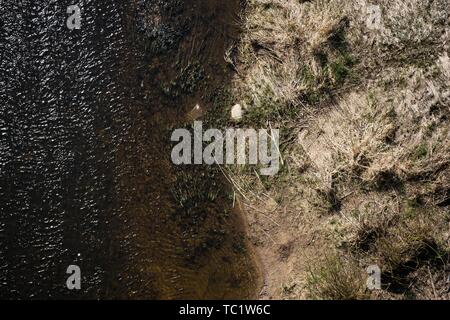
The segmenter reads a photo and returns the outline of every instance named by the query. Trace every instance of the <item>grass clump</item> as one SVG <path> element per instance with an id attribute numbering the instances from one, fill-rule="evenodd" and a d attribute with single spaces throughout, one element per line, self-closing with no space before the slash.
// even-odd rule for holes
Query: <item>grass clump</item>
<path id="1" fill-rule="evenodd" d="M 336 300 L 356 300 L 365 299 L 369 297 L 366 290 L 366 276 L 362 273 L 362 269 L 353 261 L 337 254 L 334 254 L 326 258 L 314 267 L 310 268 L 307 280 L 307 289 L 309 297 L 313 299 Z"/>
<path id="2" fill-rule="evenodd" d="M 278 123 L 285 123 L 300 116 L 303 103 L 312 101 L 318 103 L 329 98 L 331 92 L 349 76 L 354 61 L 347 49 L 345 36 L 348 25 L 348 20 L 337 2 L 333 2 L 324 13 L 319 3 L 311 4 L 310 9 L 297 2 L 251 0 L 248 4 L 248 9 L 245 13 L 243 36 L 239 45 L 238 71 L 241 76 L 236 81 L 236 96 L 246 104 L 249 111 L 246 119 L 248 123 L 272 121 Z M 320 13 L 320 17 L 314 15 Z"/>

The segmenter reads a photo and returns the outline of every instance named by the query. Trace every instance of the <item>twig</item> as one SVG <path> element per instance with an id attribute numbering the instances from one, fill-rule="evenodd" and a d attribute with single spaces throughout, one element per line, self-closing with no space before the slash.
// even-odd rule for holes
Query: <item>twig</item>
<path id="1" fill-rule="evenodd" d="M 272 222 L 279 227 L 280 227 L 280 224 L 273 219 L 267 215 L 262 211 L 246 203 L 244 203 L 244 205 L 256 211 L 261 214 L 267 218 Z"/>
<path id="2" fill-rule="evenodd" d="M 438 299 L 438 297 L 435 286 L 434 282 L 429 266 L 427 266 L 428 272 L 429 274 L 432 287 L 435 298 L 436 299 Z"/>

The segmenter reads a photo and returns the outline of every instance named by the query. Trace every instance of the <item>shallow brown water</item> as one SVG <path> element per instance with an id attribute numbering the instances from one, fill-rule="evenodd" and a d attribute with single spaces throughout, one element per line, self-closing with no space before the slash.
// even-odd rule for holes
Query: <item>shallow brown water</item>
<path id="1" fill-rule="evenodd" d="M 237 31 L 230 22 L 235 16 L 239 1 L 134 1 L 125 5 L 120 1 L 84 1 L 82 30 L 71 32 L 65 28 L 66 9 L 70 1 L 21 1 L 5 0 L 1 5 L 0 48 L 0 230 L 0 298 L 135 298 L 139 299 L 208 298 L 245 298 L 253 296 L 257 278 L 253 260 L 248 250 L 239 214 L 232 209 L 228 189 L 216 168 L 173 166 L 170 161 L 170 127 L 182 125 L 187 111 L 196 100 L 211 109 L 211 101 L 204 99 L 204 93 L 226 84 L 229 74 L 223 62 L 223 51 Z M 209 77 L 208 83 L 174 97 L 164 95 L 160 84 L 169 82 L 195 60 Z M 71 264 L 80 265 L 82 272 L 82 291 L 70 291 L 65 288 L 66 268 Z"/>

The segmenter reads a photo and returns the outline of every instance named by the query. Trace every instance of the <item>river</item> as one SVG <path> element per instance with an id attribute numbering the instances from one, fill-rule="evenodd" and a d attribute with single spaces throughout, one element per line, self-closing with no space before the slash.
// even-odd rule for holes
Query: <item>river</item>
<path id="1" fill-rule="evenodd" d="M 254 297 L 258 276 L 239 212 L 232 208 L 229 189 L 215 169 L 203 167 L 175 167 L 170 160 L 170 129 L 180 124 L 191 104 L 202 98 L 201 90 L 214 90 L 215 85 L 226 86 L 227 76 L 222 59 L 228 36 L 237 36 L 228 21 L 235 16 L 239 1 L 201 0 L 142 1 L 88 0 L 79 1 L 82 18 L 81 30 L 69 30 L 66 25 L 67 9 L 74 1 L 60 0 L 2 0 L 0 4 L 0 201 L 0 298 L 13 299 L 214 299 Z M 165 95 L 162 83 L 168 83 L 182 71 L 195 65 L 194 60 L 206 66 L 202 70 L 214 85 L 208 88 L 183 90 L 175 96 Z M 67 290 L 68 265 L 79 265 L 82 276 L 82 290 Z"/>

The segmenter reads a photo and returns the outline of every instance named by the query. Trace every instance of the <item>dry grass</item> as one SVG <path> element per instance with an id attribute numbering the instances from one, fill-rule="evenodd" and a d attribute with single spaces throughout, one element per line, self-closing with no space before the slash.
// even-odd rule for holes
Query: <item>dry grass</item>
<path id="1" fill-rule="evenodd" d="M 233 180 L 241 195 L 250 223 L 250 236 L 262 256 L 263 267 L 268 269 L 263 298 L 361 299 L 366 298 L 450 298 L 446 276 L 450 270 L 449 251 L 450 244 L 449 185 L 450 137 L 448 115 L 450 109 L 449 0 L 377 1 L 383 14 L 379 28 L 367 28 L 368 2 L 323 0 L 311 1 L 249 0 L 244 17 L 242 40 L 236 46 L 238 54 L 233 63 L 238 71 L 233 83 L 234 95 L 247 109 L 243 122 L 252 126 L 276 126 L 282 128 L 283 171 L 275 178 L 259 177 L 251 167 L 232 170 Z M 361 285 L 366 266 L 377 263 L 383 271 L 383 291 L 368 293 Z M 292 244 L 291 254 L 280 261 L 276 254 L 283 242 Z M 279 291 L 286 281 L 293 290 Z M 276 274 L 288 273 L 290 277 L 281 277 Z"/>
<path id="2" fill-rule="evenodd" d="M 362 272 L 363 270 L 355 261 L 335 254 L 324 259 L 318 264 L 309 269 L 306 288 L 308 292 L 308 297 L 312 299 L 337 300 L 349 300 L 366 299 L 370 297 L 366 286 L 366 281 L 367 275 Z"/>
<path id="3" fill-rule="evenodd" d="M 341 82 L 347 75 L 349 66 L 353 63 L 351 57 L 345 49 L 345 40 L 342 36 L 344 31 L 347 27 L 347 19 L 339 1 L 335 1 L 330 5 L 324 5 L 323 0 L 307 6 L 294 1 L 269 0 L 265 1 L 252 0 L 248 2 L 250 8 L 244 19 L 244 34 L 238 49 L 238 69 L 240 76 L 235 82 L 236 94 L 240 99 L 244 101 L 249 110 L 248 118 L 253 121 L 258 118 L 262 122 L 270 120 L 275 121 L 283 121 L 286 117 L 295 118 L 303 111 L 298 108 L 305 98 L 315 101 L 320 100 L 320 95 L 326 95 L 331 85 Z"/>

